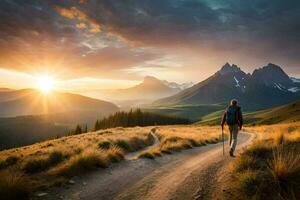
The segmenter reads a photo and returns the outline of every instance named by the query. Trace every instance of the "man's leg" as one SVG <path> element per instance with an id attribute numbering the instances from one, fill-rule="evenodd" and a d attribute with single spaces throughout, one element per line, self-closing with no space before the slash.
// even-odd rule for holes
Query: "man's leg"
<path id="1" fill-rule="evenodd" d="M 229 133 L 230 131 L 229 138 L 230 136 L 229 141 L 229 147 L 231 147 L 232 141 L 232 130 L 233 129 L 229 128 Z"/>
<path id="2" fill-rule="evenodd" d="M 237 137 L 239 129 L 238 130 L 238 125 L 234 125 L 233 127 L 232 125 L 232 137 L 231 150 L 232 154 L 234 152 L 237 144 Z"/>
<path id="3" fill-rule="evenodd" d="M 233 156 L 233 152 L 231 148 L 232 144 L 233 131 L 234 129 L 233 125 L 229 125 L 229 130 L 230 134 L 229 143 L 230 151 L 229 152 L 230 156 Z"/>

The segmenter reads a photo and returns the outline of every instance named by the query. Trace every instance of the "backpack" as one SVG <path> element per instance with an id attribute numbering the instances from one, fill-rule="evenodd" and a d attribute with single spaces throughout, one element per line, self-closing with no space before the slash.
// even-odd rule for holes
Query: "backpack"
<path id="1" fill-rule="evenodd" d="M 234 125 L 238 123 L 238 107 L 229 106 L 227 109 L 226 114 L 226 123 L 229 125 Z"/>

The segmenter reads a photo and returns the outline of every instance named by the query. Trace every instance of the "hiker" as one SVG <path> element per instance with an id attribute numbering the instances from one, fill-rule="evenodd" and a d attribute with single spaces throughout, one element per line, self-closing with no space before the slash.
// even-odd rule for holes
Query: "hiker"
<path id="1" fill-rule="evenodd" d="M 237 100 L 233 99 L 232 101 L 231 99 L 231 104 L 225 111 L 221 122 L 222 130 L 223 130 L 225 122 L 229 126 L 230 136 L 229 144 L 230 148 L 229 154 L 233 157 L 234 156 L 234 152 L 237 144 L 237 136 L 240 129 L 241 131 L 243 123 L 243 118 L 241 109 L 238 105 L 238 104 Z"/>

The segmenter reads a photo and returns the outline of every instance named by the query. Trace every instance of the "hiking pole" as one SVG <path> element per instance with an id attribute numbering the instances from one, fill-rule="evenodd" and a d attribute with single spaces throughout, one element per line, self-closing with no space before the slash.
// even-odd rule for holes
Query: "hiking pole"
<path id="1" fill-rule="evenodd" d="M 223 150 L 223 157 L 225 154 L 225 150 L 224 147 L 225 149 L 224 144 L 224 135 L 223 126 L 222 129 L 222 136 Z"/>

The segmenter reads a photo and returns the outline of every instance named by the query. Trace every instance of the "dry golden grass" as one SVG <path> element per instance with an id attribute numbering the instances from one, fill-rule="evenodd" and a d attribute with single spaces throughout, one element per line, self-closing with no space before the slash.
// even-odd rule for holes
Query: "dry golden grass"
<path id="1" fill-rule="evenodd" d="M 246 199 L 300 199 L 300 122 L 294 123 L 248 127 L 247 131 L 257 133 L 257 140 L 241 154 L 232 165 L 233 180 L 231 186 L 237 196 Z"/>
<path id="2" fill-rule="evenodd" d="M 0 171 L 2 175 L 2 180 L 10 180 L 11 175 L 10 171 L 13 169 L 17 174 L 22 174 L 19 179 L 20 181 L 9 182 L 11 186 L 5 187 L 3 185 L 4 181 L 0 183 L 0 190 L 3 191 L 16 189 L 25 182 L 32 192 L 38 189 L 58 184 L 65 181 L 70 177 L 84 173 L 97 168 L 104 168 L 115 162 L 123 160 L 126 153 L 139 150 L 154 143 L 154 139 L 150 132 L 154 127 L 135 127 L 133 128 L 116 128 L 110 129 L 78 135 L 70 136 L 38 143 L 32 145 L 14 149 L 6 150 L 0 152 Z M 170 153 L 175 150 L 180 150 L 217 142 L 220 136 L 220 131 L 219 127 L 185 126 L 161 126 L 156 128 L 156 133 L 161 141 L 160 146 L 144 151 L 139 157 L 153 158 L 157 156 L 161 156 L 161 152 Z"/>
<path id="3" fill-rule="evenodd" d="M 31 192 L 29 187 L 27 178 L 24 175 L 24 174 L 18 171 L 7 171 L 5 172 L 0 172 L 0 195 L 1 199 L 5 200 L 16 199 L 21 200 L 25 200 L 29 198 Z"/>
<path id="4" fill-rule="evenodd" d="M 136 127 L 134 128 L 117 128 L 94 132 L 78 135 L 70 136 L 38 143 L 32 145 L 14 149 L 6 150 L 0 152 L 0 171 L 2 175 L 1 179 L 6 181 L 6 177 L 11 177 L 10 172 L 12 169 L 19 174 L 25 174 L 27 178 L 27 185 L 30 185 L 33 191 L 42 187 L 47 187 L 57 183 L 57 180 L 62 180 L 75 175 L 79 175 L 83 173 L 99 167 L 106 167 L 112 163 L 122 161 L 125 153 L 138 150 L 150 145 L 154 142 L 153 136 L 149 134 L 152 127 L 140 128 L 142 127 Z M 0 190 L 6 187 L 2 183 Z"/>
<path id="5" fill-rule="evenodd" d="M 221 138 L 220 128 L 216 126 L 203 126 L 192 125 L 188 126 L 163 126 L 157 128 L 156 133 L 160 139 L 160 143 L 159 147 L 151 148 L 140 153 L 139 157 L 149 158 L 152 159 L 156 156 L 161 156 L 161 153 L 165 153 L 169 154 L 175 151 L 179 151 L 184 149 L 188 149 L 218 142 Z"/>

